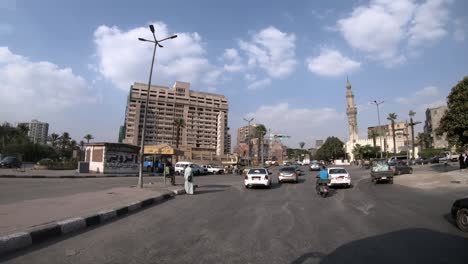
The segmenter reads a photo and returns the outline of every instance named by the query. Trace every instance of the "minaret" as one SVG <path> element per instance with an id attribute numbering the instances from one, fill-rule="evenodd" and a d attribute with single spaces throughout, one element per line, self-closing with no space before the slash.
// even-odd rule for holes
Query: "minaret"
<path id="1" fill-rule="evenodd" d="M 358 139 L 357 118 L 357 109 L 354 103 L 354 96 L 351 89 L 351 85 L 347 77 L 347 82 L 346 86 L 347 90 L 346 94 L 347 108 L 348 123 L 349 129 L 349 141 L 353 143 L 355 143 Z"/>

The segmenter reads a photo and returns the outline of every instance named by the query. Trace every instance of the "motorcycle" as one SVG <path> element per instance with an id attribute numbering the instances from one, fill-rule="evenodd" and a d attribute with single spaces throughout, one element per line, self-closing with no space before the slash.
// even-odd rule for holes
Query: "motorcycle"
<path id="1" fill-rule="evenodd" d="M 316 176 L 317 180 L 316 186 L 316 190 L 317 194 L 323 197 L 324 198 L 328 196 L 329 192 L 329 187 L 327 183 L 319 182 L 319 176 Z"/>

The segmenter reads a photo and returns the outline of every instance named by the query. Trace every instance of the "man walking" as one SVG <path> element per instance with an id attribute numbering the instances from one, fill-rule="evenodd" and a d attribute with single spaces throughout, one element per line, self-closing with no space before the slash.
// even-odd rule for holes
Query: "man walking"
<path id="1" fill-rule="evenodd" d="M 184 173 L 184 177 L 185 181 L 184 187 L 186 192 L 186 194 L 190 194 L 192 195 L 194 194 L 193 177 L 193 172 L 191 167 L 190 166 L 186 166 Z"/>
<path id="2" fill-rule="evenodd" d="M 464 155 L 462 152 L 459 157 L 459 162 L 460 170 L 463 170 L 464 168 Z"/>

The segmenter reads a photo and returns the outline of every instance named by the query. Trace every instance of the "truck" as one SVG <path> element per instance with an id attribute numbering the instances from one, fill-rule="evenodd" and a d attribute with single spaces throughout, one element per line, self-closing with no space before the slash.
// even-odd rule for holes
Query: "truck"
<path id="1" fill-rule="evenodd" d="M 458 161 L 459 154 L 449 151 L 444 151 L 446 152 L 442 152 L 439 156 L 439 161 L 440 163 L 445 162 L 454 162 Z"/>
<path id="2" fill-rule="evenodd" d="M 208 171 L 208 173 L 213 174 L 220 174 L 224 173 L 224 169 L 220 167 L 217 167 L 213 165 L 204 165 L 203 167 L 207 169 Z"/>
<path id="3" fill-rule="evenodd" d="M 387 160 L 381 159 L 377 160 L 372 161 L 371 173 L 371 181 L 376 184 L 380 182 L 385 181 L 391 184 L 393 184 L 393 180 L 394 172 L 390 167 Z"/>

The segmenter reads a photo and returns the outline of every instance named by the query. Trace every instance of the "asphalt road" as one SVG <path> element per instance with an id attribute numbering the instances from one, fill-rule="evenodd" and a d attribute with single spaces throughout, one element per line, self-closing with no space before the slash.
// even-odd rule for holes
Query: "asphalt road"
<path id="1" fill-rule="evenodd" d="M 468 235 L 455 228 L 448 215 L 453 200 L 468 191 L 459 189 L 455 192 L 426 192 L 397 185 L 383 184 L 375 185 L 370 182 L 367 170 L 350 169 L 354 184 L 352 189 L 336 189 L 329 198 L 318 197 L 314 191 L 315 178 L 310 172 L 303 176 L 298 184 L 275 184 L 272 189 L 244 189 L 241 176 L 208 176 L 194 178 L 200 188 L 195 196 L 183 195 L 164 203 L 86 232 L 23 251 L 4 259 L 8 263 L 393 263 L 466 263 L 468 256 Z"/>
<path id="2" fill-rule="evenodd" d="M 128 178 L 121 177 L 123 178 L 105 178 L 89 179 L 85 178 L 77 179 L 50 179 L 4 178 L 0 178 L 0 204 L 6 204 L 26 200 L 58 197 L 67 195 L 108 189 L 118 187 L 136 185 L 138 180 L 136 177 Z"/>

